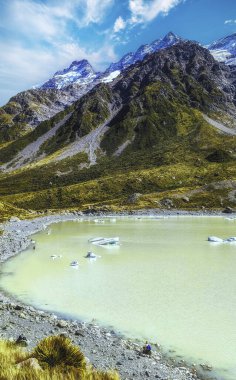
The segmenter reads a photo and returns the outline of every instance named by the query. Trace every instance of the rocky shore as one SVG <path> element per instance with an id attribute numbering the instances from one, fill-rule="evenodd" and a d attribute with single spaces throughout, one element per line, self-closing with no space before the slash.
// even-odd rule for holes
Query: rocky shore
<path id="1" fill-rule="evenodd" d="M 188 367 L 182 360 L 178 361 L 167 359 L 158 346 L 153 346 L 152 356 L 142 355 L 142 343 L 132 341 L 119 335 L 115 332 L 98 326 L 94 323 L 86 323 L 76 320 L 63 319 L 58 315 L 40 310 L 37 310 L 31 306 L 21 304 L 4 294 L 0 294 L 0 338 L 7 338 L 15 341 L 22 334 L 27 340 L 27 346 L 30 348 L 34 347 L 40 339 L 49 335 L 64 334 L 81 347 L 87 358 L 94 366 L 100 369 L 117 369 L 120 374 L 122 379 L 136 379 L 140 380 L 146 378 L 168 380 L 190 380 L 207 378 L 207 372 L 202 375 L 198 375 L 195 365 Z M 22 251 L 33 243 L 31 235 L 44 229 L 46 229 L 49 224 L 69 220 L 74 220 L 82 217 L 87 218 L 89 213 L 86 216 L 79 212 L 66 212 L 59 215 L 49 215 L 40 217 L 30 220 L 21 221 L 17 218 L 12 217 L 10 221 L 1 226 L 4 231 L 0 238 L 0 263 Z M 207 215 L 204 213 L 167 212 L 164 215 Z M 153 210 L 149 213 L 141 211 L 136 213 L 137 216 L 146 215 L 160 215 L 159 209 L 154 212 Z M 101 212 L 100 217 L 105 215 Z"/>

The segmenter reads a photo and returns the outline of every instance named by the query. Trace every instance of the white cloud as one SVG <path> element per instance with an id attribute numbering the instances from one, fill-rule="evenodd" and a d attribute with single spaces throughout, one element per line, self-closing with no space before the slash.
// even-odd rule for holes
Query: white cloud
<path id="1" fill-rule="evenodd" d="M 14 20 L 14 27 L 17 28 L 19 27 L 20 33 L 29 33 L 29 36 L 40 36 L 46 39 L 50 39 L 65 32 L 66 27 L 68 22 L 72 22 L 80 28 L 86 27 L 90 24 L 94 23 L 98 24 L 102 21 L 108 9 L 112 4 L 114 0 L 61 0 L 60 2 L 53 0 L 48 0 L 47 4 L 40 3 L 33 0 L 10 0 L 8 8 L 8 12 L 11 17 L 10 28 Z M 8 28 L 7 20 L 2 19 L 1 26 Z"/>
<path id="2" fill-rule="evenodd" d="M 113 4 L 113 0 L 81 0 L 80 2 L 82 6 L 85 10 L 85 14 L 81 21 L 78 20 L 78 24 L 82 26 L 86 26 L 90 24 L 91 23 L 100 23 L 103 19 L 106 12 L 109 7 Z"/>
<path id="3" fill-rule="evenodd" d="M 27 0 L 12 0 L 9 4 L 7 11 L 8 11 L 7 18 L 2 19 L 1 26 L 11 31 L 13 27 L 19 32 L 19 35 L 24 35 L 30 38 L 35 38 L 42 39 L 45 41 L 49 41 L 54 38 L 63 33 L 65 29 L 65 25 L 66 21 L 72 18 L 71 2 L 68 2 L 67 7 L 65 4 L 60 6 L 48 5 Z"/>
<path id="4" fill-rule="evenodd" d="M 12 0 L 5 3 L 4 17 L 1 17 L 0 26 L 5 30 L 6 34 L 5 38 L 0 38 L 0 50 L 1 54 L 0 67 L 0 103 L 6 102 L 8 97 L 13 95 L 34 85 L 46 81 L 54 72 L 67 66 L 74 60 L 88 59 L 96 70 L 102 70 L 112 61 L 116 60 L 113 46 L 110 46 L 108 38 L 104 38 L 99 47 L 93 50 L 88 46 L 86 47 L 82 46 L 78 38 L 78 34 L 71 33 L 71 26 L 78 29 L 85 27 L 92 23 L 100 23 L 113 0 L 48 0 L 46 4 L 32 0 Z M 81 11 L 82 17 L 78 17 Z"/>
<path id="5" fill-rule="evenodd" d="M 167 15 L 168 13 L 171 9 L 179 4 L 185 0 L 153 0 L 149 1 L 139 0 L 129 0 L 129 8 L 131 12 L 131 18 L 130 20 L 131 24 L 150 22 L 160 14 L 162 14 Z"/>
<path id="6" fill-rule="evenodd" d="M 109 31 L 111 40 L 115 41 L 123 42 L 127 43 L 127 35 L 138 23 L 143 28 L 150 22 L 156 18 L 160 14 L 167 16 L 170 10 L 181 3 L 185 2 L 187 0 L 129 0 L 128 4 L 130 13 L 130 17 L 125 20 L 120 16 L 116 19 L 113 29 L 113 32 Z M 120 41 L 120 37 L 116 34 L 125 28 L 125 32 L 122 36 L 122 41 Z"/>
<path id="7" fill-rule="evenodd" d="M 114 33 L 118 33 L 121 30 L 125 29 L 126 25 L 126 23 L 122 17 L 120 15 L 116 20 L 114 26 L 113 31 L 114 29 Z"/>
<path id="8" fill-rule="evenodd" d="M 231 19 L 227 20 L 225 20 L 224 24 L 236 24 L 236 18 L 235 20 Z"/>
<path id="9" fill-rule="evenodd" d="M 18 92 L 30 88 L 34 85 L 39 84 L 44 82 L 58 70 L 67 66 L 74 60 L 87 59 L 93 65 L 96 70 L 101 70 L 111 62 L 117 59 L 112 46 L 106 44 L 95 51 L 89 51 L 81 47 L 74 43 L 58 43 L 57 48 L 53 51 L 46 49 L 38 49 L 37 47 L 33 49 L 26 48 L 19 44 L 6 45 L 3 41 L 0 45 L 0 51 L 4 51 L 4 55 L 1 60 L 0 65 L 0 75 L 1 91 L 3 90 L 1 102 L 7 101 L 6 96 L 13 96 Z"/>

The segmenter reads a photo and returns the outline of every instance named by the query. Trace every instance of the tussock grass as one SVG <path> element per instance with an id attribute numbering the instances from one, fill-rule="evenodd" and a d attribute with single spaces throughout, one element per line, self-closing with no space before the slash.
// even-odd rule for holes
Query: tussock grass
<path id="1" fill-rule="evenodd" d="M 120 378 L 118 374 L 112 371 L 106 372 L 96 370 L 91 366 L 86 366 L 85 358 L 79 347 L 72 345 L 72 344 L 69 338 L 58 336 L 51 336 L 42 340 L 34 350 L 32 353 L 28 353 L 21 347 L 12 342 L 6 341 L 4 340 L 0 341 L 0 379 L 3 380 L 119 380 Z"/>
<path id="2" fill-rule="evenodd" d="M 78 368 L 84 371 L 86 367 L 86 363 L 85 358 L 81 350 L 76 346 L 72 345 L 70 339 L 63 336 L 49 336 L 41 341 L 35 349 L 32 355 L 39 361 L 40 365 L 44 368 L 51 368 L 59 366 L 62 367 L 73 367 Z"/>

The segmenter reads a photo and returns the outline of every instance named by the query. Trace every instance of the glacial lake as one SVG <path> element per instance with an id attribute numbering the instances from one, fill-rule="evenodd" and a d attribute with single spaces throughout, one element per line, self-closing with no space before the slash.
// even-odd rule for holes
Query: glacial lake
<path id="1" fill-rule="evenodd" d="M 213 235 L 225 238 L 236 235 L 236 221 L 221 217 L 200 217 L 182 216 L 165 218 L 106 218 L 104 223 L 97 223 L 93 220 L 57 223 L 49 227 L 50 233 L 43 231 L 34 236 L 36 243 L 36 250 L 30 249 L 4 263 L 1 267 L 0 285 L 2 289 L 24 302 L 45 310 L 53 311 L 86 321 L 96 320 L 100 325 L 112 327 L 128 336 L 161 344 L 164 349 L 173 351 L 172 355 L 179 355 L 193 363 L 205 363 L 213 365 L 214 371 L 211 375 L 217 374 L 219 379 L 236 380 L 236 243 L 209 243 L 206 237 Z M 97 246 L 87 242 L 91 237 L 107 237 L 119 236 L 121 245 L 108 247 Z M 92 261 L 83 258 L 89 250 L 102 257 Z M 69 265 L 75 259 L 81 264 L 75 269 Z M 53 260 L 50 255 L 63 255 Z"/>

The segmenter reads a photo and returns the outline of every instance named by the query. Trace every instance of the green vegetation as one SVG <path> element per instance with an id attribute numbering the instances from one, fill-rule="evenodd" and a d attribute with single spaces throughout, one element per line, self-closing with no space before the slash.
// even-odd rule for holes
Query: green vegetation
<path id="1" fill-rule="evenodd" d="M 67 109 L 57 114 L 52 118 L 43 122 L 36 128 L 32 131 L 28 133 L 4 147 L 0 150 L 0 162 L 3 163 L 8 162 L 12 159 L 13 159 L 16 154 L 23 149 L 29 144 L 33 142 L 38 138 L 50 130 L 53 126 L 64 118 L 70 110 L 70 108 Z"/>
<path id="2" fill-rule="evenodd" d="M 234 201 L 228 199 L 228 192 L 232 190 L 231 183 L 227 183 L 228 178 L 236 179 L 236 170 L 234 162 L 224 164 L 212 163 L 202 164 L 198 161 L 194 164 L 179 163 L 168 165 L 164 165 L 147 169 L 118 172 L 100 178 L 66 186 L 52 186 L 47 189 L 31 192 L 20 193 L 1 197 L 3 201 L 16 207 L 36 210 L 38 211 L 48 209 L 57 210 L 70 208 L 83 210 L 89 207 L 101 209 L 106 206 L 112 210 L 126 210 L 144 207 L 160 207 L 159 201 L 164 198 L 173 196 L 177 199 L 173 202 L 174 207 L 181 207 L 191 209 L 198 209 L 202 206 L 217 209 L 222 208 L 224 204 L 234 206 Z M 201 189 L 197 194 L 193 193 L 189 198 L 189 202 L 182 201 L 182 199 L 177 196 L 197 188 Z M 136 204 L 129 205 L 127 201 L 129 196 L 137 192 L 143 194 Z M 216 189 L 204 186 L 215 182 L 222 183 L 223 181 L 222 189 Z M 207 195 L 204 200 L 199 196 L 201 192 Z"/>
<path id="3" fill-rule="evenodd" d="M 50 89 L 48 90 L 33 89 L 22 92 L 11 98 L 9 102 L 4 106 L 0 108 L 0 142 L 11 142 L 19 138 L 28 133 L 38 125 L 39 120 L 47 119 L 48 115 L 52 114 L 52 110 L 57 107 L 59 103 L 63 103 L 63 98 L 69 95 Z"/>
<path id="4" fill-rule="evenodd" d="M 132 66 L 111 84 L 99 84 L 71 106 L 48 121 L 43 122 L 34 130 L 7 144 L 1 138 L 0 161 L 6 163 L 13 159 L 23 148 L 47 132 L 59 121 L 71 112 L 69 119 L 56 131 L 55 135 L 41 146 L 38 156 L 43 158 L 13 172 L 0 174 L 0 195 L 3 203 L 21 210 L 48 210 L 102 208 L 107 207 L 114 210 L 147 207 L 170 207 L 196 209 L 203 207 L 218 209 L 228 205 L 234 207 L 235 199 L 229 194 L 233 187 L 223 181 L 236 178 L 235 160 L 236 156 L 236 137 L 225 135 L 207 123 L 203 117 L 202 112 L 220 121 L 225 121 L 228 126 L 232 126 L 236 110 L 232 100 L 232 86 L 227 82 L 228 74 L 212 57 L 206 50 L 191 42 L 190 41 L 158 53 Z M 109 128 L 102 139 L 96 165 L 90 166 L 89 157 L 84 152 L 60 161 L 56 160 L 69 144 L 79 138 L 86 135 L 104 123 L 108 123 Z M 18 114 L 18 122 L 24 122 L 24 116 L 18 113 L 19 100 L 13 100 L 1 110 L 0 115 L 10 123 L 10 118 L 4 114 Z M 32 111 L 42 102 L 48 102 L 43 97 L 43 91 L 36 92 L 30 91 L 28 100 Z M 128 198 L 136 192 L 142 194 L 135 204 L 129 204 Z M 207 187 L 214 182 L 224 183 L 222 189 Z M 120 109 L 118 113 L 111 119 L 112 111 Z M 166 197 L 172 202 L 165 202 Z"/>
<path id="5" fill-rule="evenodd" d="M 50 380 L 120 380 L 119 375 L 115 372 L 103 372 L 96 370 L 91 366 L 86 365 L 85 357 L 78 347 L 72 345 L 70 339 L 60 336 L 51 336 L 41 341 L 32 353 L 28 353 L 14 343 L 7 341 L 0 341 L 0 378 L 3 380 Z"/>
<path id="6" fill-rule="evenodd" d="M 0 202 L 0 222 L 2 222 L 6 221 L 12 217 L 12 216 L 21 218 L 22 219 L 29 218 L 31 215 L 32 217 L 32 212 L 23 208 L 24 209 L 18 208 L 16 207 L 11 204 Z"/>
<path id="7" fill-rule="evenodd" d="M 104 84 L 101 84 L 91 91 L 75 103 L 75 109 L 71 117 L 65 125 L 58 129 L 58 130 L 54 136 L 43 144 L 40 151 L 49 154 L 54 152 L 64 147 L 70 143 L 74 141 L 77 136 L 81 137 L 87 134 L 100 125 L 106 121 L 110 114 L 109 105 L 112 100 L 111 91 L 109 87 Z"/>

